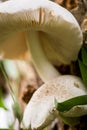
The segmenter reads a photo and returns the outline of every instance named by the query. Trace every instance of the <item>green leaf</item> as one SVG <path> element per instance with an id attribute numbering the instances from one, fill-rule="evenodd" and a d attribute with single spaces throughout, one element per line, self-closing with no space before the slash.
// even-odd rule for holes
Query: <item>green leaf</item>
<path id="1" fill-rule="evenodd" d="M 5 129 L 8 130 L 14 130 L 14 123 L 9 125 L 9 129 Z"/>
<path id="2" fill-rule="evenodd" d="M 85 85 L 87 88 L 87 67 L 83 64 L 81 60 L 78 59 L 78 61 L 79 65 L 82 78 Z"/>
<path id="3" fill-rule="evenodd" d="M 0 89 L 0 107 L 6 110 L 8 110 L 5 105 L 4 103 L 2 91 Z"/>
<path id="4" fill-rule="evenodd" d="M 4 77 L 8 85 L 7 85 L 9 90 L 11 91 L 9 91 L 13 99 L 14 102 L 15 98 L 14 100 L 15 95 L 14 92 L 12 88 L 14 88 L 10 85 L 12 84 L 10 83 L 5 71 L 3 67 L 3 63 L 1 62 L 4 62 L 0 60 L 0 70 L 1 70 Z"/>
<path id="5" fill-rule="evenodd" d="M 20 123 L 22 119 L 22 112 L 19 102 L 15 102 L 13 106 L 13 110 L 15 115 L 15 118 L 16 116 L 19 121 Z"/>
<path id="6" fill-rule="evenodd" d="M 87 49 L 84 45 L 81 50 L 81 52 L 82 60 L 83 64 L 87 66 Z"/>
<path id="7" fill-rule="evenodd" d="M 83 95 L 81 96 L 75 97 L 60 103 L 58 103 L 55 99 L 55 106 L 57 110 L 61 112 L 68 111 L 75 106 L 80 105 L 87 105 L 87 95 Z"/>
<path id="8" fill-rule="evenodd" d="M 6 110 L 8 110 L 5 105 L 2 99 L 0 99 L 0 107 Z"/>

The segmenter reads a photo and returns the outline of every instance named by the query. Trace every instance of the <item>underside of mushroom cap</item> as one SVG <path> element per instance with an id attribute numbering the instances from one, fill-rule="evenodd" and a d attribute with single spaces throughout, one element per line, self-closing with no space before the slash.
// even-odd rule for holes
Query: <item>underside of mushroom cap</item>
<path id="1" fill-rule="evenodd" d="M 0 56 L 3 60 L 3 58 L 12 59 L 21 59 L 19 60 L 24 59 L 26 60 L 31 58 L 29 57 L 31 57 L 26 44 L 25 45 L 25 41 L 24 34 L 22 33 L 19 33 L 11 35 L 11 37 L 9 37 L 5 40 L 2 42 L 1 40 L 0 45 Z M 5 36 L 4 34 L 3 38 Z"/>
<path id="2" fill-rule="evenodd" d="M 36 129 L 38 130 L 43 128 L 47 125 L 59 115 L 60 114 L 56 111 L 55 106 L 54 100 L 56 99 L 58 102 L 62 102 L 69 99 L 77 96 L 84 95 L 87 93 L 83 84 L 80 78 L 79 78 L 75 76 L 60 76 L 60 77 L 41 86 L 34 94 L 30 101 L 25 109 L 23 119 L 23 123 L 25 127 L 25 128 Z M 82 113 L 84 116 L 85 112 L 87 115 L 87 110 L 86 112 L 87 107 L 87 105 L 84 110 L 84 107 L 80 107 L 80 108 L 77 113 L 75 113 L 75 109 L 73 109 L 69 112 L 66 114 L 66 118 L 70 113 L 72 116 L 70 117 L 76 117 L 81 116 Z M 83 114 L 82 112 L 83 110 Z M 74 114 L 74 116 L 73 115 Z"/>
<path id="3" fill-rule="evenodd" d="M 62 63 L 66 64 L 70 64 L 70 62 L 76 60 L 80 49 L 82 44 L 82 33 L 78 24 L 72 14 L 65 9 L 55 3 L 52 2 L 47 0 L 22 0 L 16 1 L 18 0 L 11 0 L 13 1 L 8 1 L 0 4 L 0 52 L 3 53 L 3 57 L 11 58 L 10 57 L 8 54 L 7 45 L 5 49 L 5 46 L 8 41 L 10 41 L 10 38 L 13 37 L 13 43 L 11 42 L 9 42 L 9 50 L 12 43 L 13 45 L 14 46 L 15 46 L 15 37 L 18 37 L 19 34 L 23 32 L 23 35 L 20 37 L 18 42 L 21 49 L 21 54 L 25 54 L 24 52 L 28 51 L 27 50 L 26 42 L 25 39 L 26 31 L 32 31 L 30 30 L 36 31 L 39 33 L 39 37 L 41 42 L 41 46 L 43 47 L 44 52 L 47 56 L 50 61 L 54 64 L 57 65 Z M 15 54 L 17 49 L 14 47 Z M 15 55 L 13 55 L 13 58 L 15 58 Z M 21 38 L 23 39 L 21 42 Z M 20 55 L 18 54 L 17 54 L 18 56 Z M 3 47 L 4 45 L 4 49 Z M 10 54 L 10 50 L 9 51 Z"/>

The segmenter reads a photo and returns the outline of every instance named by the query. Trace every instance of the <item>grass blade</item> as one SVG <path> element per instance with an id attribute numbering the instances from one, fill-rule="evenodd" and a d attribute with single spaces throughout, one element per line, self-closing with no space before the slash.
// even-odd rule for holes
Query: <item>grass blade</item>
<path id="1" fill-rule="evenodd" d="M 85 85 L 87 88 L 87 67 L 83 64 L 81 60 L 78 59 L 78 61 L 79 65 L 82 78 Z"/>
<path id="2" fill-rule="evenodd" d="M 61 112 L 68 111 L 73 107 L 79 105 L 87 105 L 87 95 L 82 95 L 84 96 L 80 96 L 73 98 L 72 98 L 63 102 L 59 103 L 55 100 L 55 105 L 57 110 Z"/>

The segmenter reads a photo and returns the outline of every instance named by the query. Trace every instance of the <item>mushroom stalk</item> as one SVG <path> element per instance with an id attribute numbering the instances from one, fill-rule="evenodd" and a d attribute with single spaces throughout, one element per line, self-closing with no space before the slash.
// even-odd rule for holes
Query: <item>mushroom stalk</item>
<path id="1" fill-rule="evenodd" d="M 36 68 L 36 69 L 38 72 L 43 81 L 46 82 L 54 78 L 59 76 L 60 74 L 55 68 L 48 60 L 44 53 L 42 48 L 40 44 L 41 40 L 40 42 L 39 33 L 38 32 L 32 31 L 32 33 L 28 31 L 26 36 L 27 44 L 30 50 L 34 64 Z"/>

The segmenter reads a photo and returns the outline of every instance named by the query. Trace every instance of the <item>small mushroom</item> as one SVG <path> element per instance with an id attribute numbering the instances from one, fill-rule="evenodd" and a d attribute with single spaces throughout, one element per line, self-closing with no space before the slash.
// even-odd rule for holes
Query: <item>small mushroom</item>
<path id="1" fill-rule="evenodd" d="M 39 74 L 43 81 L 47 81 L 52 79 L 60 75 L 53 66 L 53 65 L 68 64 L 69 64 L 77 59 L 78 53 L 82 45 L 82 39 L 83 39 L 81 30 L 76 20 L 72 14 L 68 11 L 59 5 L 48 0 L 9 0 L 11 1 L 7 1 L 0 4 L 0 55 L 1 53 L 3 58 L 12 58 L 10 59 L 21 58 L 27 59 L 29 58 L 25 58 L 29 48 L 34 64 Z"/>
<path id="2" fill-rule="evenodd" d="M 34 94 L 30 101 L 25 109 L 23 117 L 23 123 L 24 127 L 30 130 L 35 130 L 33 129 L 41 130 L 54 120 L 57 117 L 61 115 L 65 117 L 67 120 L 70 117 L 73 123 L 74 118 L 76 119 L 81 116 L 87 114 L 87 105 L 81 106 L 82 105 L 76 106 L 74 107 L 67 112 L 61 112 L 61 113 L 56 110 L 54 101 L 55 99 L 59 102 L 62 102 L 71 98 L 87 94 L 87 90 L 86 90 L 84 85 L 80 78 L 79 78 L 75 76 L 65 75 L 67 76 L 60 76 L 52 81 L 50 81 L 41 86 Z"/>

